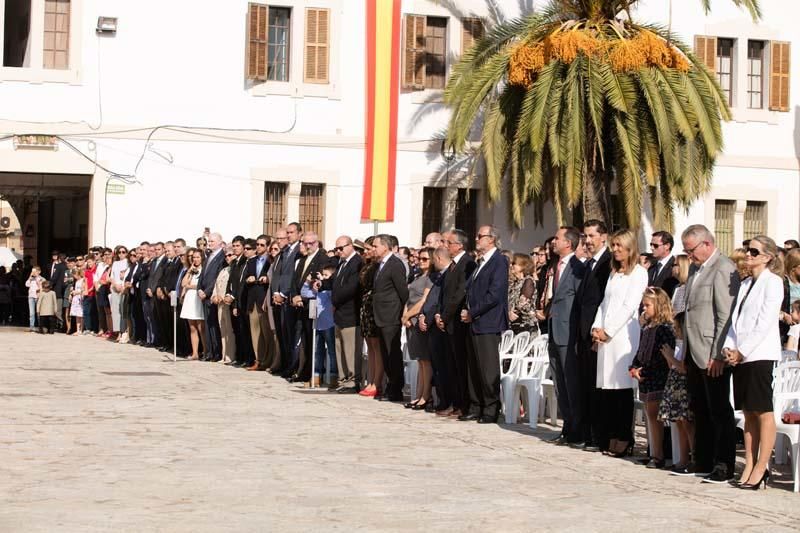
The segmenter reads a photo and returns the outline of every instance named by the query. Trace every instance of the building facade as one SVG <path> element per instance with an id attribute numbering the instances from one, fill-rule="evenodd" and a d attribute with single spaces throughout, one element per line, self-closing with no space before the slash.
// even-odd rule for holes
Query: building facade
<path id="1" fill-rule="evenodd" d="M 26 254 L 42 257 L 50 250 L 201 235 L 206 226 L 225 235 L 270 233 L 290 220 L 316 230 L 329 248 L 339 234 L 372 235 L 373 222 L 360 220 L 364 162 L 365 82 L 365 9 L 363 0 L 231 0 L 209 7 L 187 0 L 130 2 L 89 0 L 0 0 L 3 64 L 0 68 L 0 101 L 6 102 L 0 121 L 0 194 L 14 207 L 23 228 L 33 227 L 35 237 L 22 237 Z M 725 152 L 719 159 L 712 191 L 678 217 L 678 228 L 697 221 L 716 229 L 728 247 L 752 234 L 766 232 L 781 240 L 800 235 L 800 186 L 797 70 L 790 53 L 799 39 L 800 3 L 763 0 L 764 20 L 757 25 L 727 0 L 714 0 L 712 14 L 704 17 L 697 2 L 648 0 L 639 7 L 640 18 L 668 25 L 687 42 L 702 46 L 704 60 L 718 72 L 733 110 L 734 120 L 724 126 Z M 554 232 L 555 221 L 540 228 L 529 222 L 522 230 L 510 231 L 504 204 L 488 205 L 479 164 L 442 153 L 440 139 L 449 115 L 441 96 L 451 65 L 496 17 L 517 17 L 520 4 L 538 8 L 546 2 L 502 2 L 502 15 L 488 9 L 497 2 L 403 0 L 402 89 L 400 96 L 395 220 L 378 226 L 411 246 L 421 242 L 426 231 L 456 226 L 472 232 L 482 223 L 494 223 L 503 231 L 504 246 L 525 251 Z"/>

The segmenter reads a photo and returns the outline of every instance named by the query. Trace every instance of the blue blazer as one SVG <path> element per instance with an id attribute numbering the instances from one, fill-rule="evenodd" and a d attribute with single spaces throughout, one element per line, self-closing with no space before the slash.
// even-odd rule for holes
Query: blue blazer
<path id="1" fill-rule="evenodd" d="M 483 268 L 478 267 L 467 280 L 466 291 L 467 295 L 466 300 L 468 310 L 472 319 L 471 328 L 473 334 L 498 334 L 508 329 L 508 296 L 509 264 L 507 259 L 497 248 Z"/>

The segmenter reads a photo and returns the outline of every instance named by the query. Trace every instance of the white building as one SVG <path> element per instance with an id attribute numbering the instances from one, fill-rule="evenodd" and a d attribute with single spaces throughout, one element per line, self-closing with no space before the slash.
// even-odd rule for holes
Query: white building
<path id="1" fill-rule="evenodd" d="M 248 63 L 248 1 L 230 0 L 223 2 L 87 0 L 0 0 L 0 43 L 4 48 L 0 79 L 0 194 L 14 205 L 23 228 L 34 227 L 36 238 L 25 237 L 26 252 L 43 259 L 51 248 L 82 250 L 88 244 L 133 244 L 142 239 L 196 238 L 207 225 L 229 238 L 235 234 L 255 235 L 295 219 L 319 232 L 329 248 L 338 234 L 371 235 L 373 223 L 360 220 L 365 112 L 365 9 L 363 0 L 282 0 L 266 7 L 267 20 L 253 20 L 253 37 L 269 54 L 266 80 L 246 79 L 258 62 Z M 719 160 L 714 187 L 679 223 L 704 222 L 732 243 L 754 233 L 765 231 L 780 240 L 800 235 L 798 84 L 791 84 L 787 111 L 769 110 L 774 42 L 790 43 L 779 50 L 790 50 L 799 39 L 800 2 L 762 0 L 765 21 L 757 25 L 727 0 L 714 0 L 712 15 L 703 17 L 698 1 L 673 2 L 672 29 L 690 43 L 697 36 L 716 37 L 716 65 L 729 86 L 735 120 L 725 126 L 726 150 Z M 459 1 L 451 10 L 428 0 L 403 0 L 402 12 L 425 16 L 426 77 L 424 90 L 404 90 L 400 97 L 395 221 L 379 225 L 408 244 L 420 243 L 425 229 L 493 222 L 505 232 L 507 247 L 525 250 L 553 232 L 553 227 L 528 228 L 511 235 L 503 205 L 488 206 L 480 177 L 470 178 L 456 162 L 448 172 L 437 140 L 449 114 L 441 102 L 441 88 L 477 17 L 489 18 L 486 0 Z M 667 24 L 671 17 L 668 1 L 649 0 L 640 9 L 640 18 Z M 516 16 L 519 3 L 508 1 L 505 16 Z M 109 178 L 111 172 L 132 177 L 128 182 Z M 797 67 L 792 65 L 790 80 L 796 80 Z"/>

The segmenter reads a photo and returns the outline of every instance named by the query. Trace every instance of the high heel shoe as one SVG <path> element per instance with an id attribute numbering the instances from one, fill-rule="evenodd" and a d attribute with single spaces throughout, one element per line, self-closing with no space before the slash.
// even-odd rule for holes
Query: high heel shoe
<path id="1" fill-rule="evenodd" d="M 633 443 L 626 443 L 626 441 L 617 441 L 617 448 L 611 452 L 611 455 L 616 458 L 622 458 L 633 455 Z M 619 448 L 624 442 L 625 446 L 620 452 Z"/>
<path id="2" fill-rule="evenodd" d="M 767 488 L 767 484 L 770 477 L 770 472 L 767 468 L 761 478 L 758 482 L 754 484 L 748 483 L 743 483 L 739 485 L 739 488 L 742 489 L 756 490 L 760 489 L 762 484 L 763 484 L 765 490 Z"/>

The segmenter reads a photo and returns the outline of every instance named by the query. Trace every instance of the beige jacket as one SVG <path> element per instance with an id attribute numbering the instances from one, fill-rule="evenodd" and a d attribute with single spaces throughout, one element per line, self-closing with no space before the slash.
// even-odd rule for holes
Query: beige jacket
<path id="1" fill-rule="evenodd" d="M 57 313 L 57 298 L 55 292 L 51 290 L 47 291 L 42 291 L 39 293 L 39 297 L 37 301 L 37 312 L 39 316 L 55 316 Z"/>

